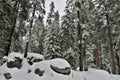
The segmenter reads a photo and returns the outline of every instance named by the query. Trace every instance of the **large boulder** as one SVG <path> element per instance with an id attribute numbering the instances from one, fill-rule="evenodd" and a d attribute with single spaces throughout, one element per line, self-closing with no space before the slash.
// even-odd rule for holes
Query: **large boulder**
<path id="1" fill-rule="evenodd" d="M 21 53 L 17 53 L 13 52 L 9 54 L 8 56 L 7 67 L 9 68 L 13 68 L 15 67 L 19 69 L 23 66 L 22 65 L 23 55 Z"/>
<path id="2" fill-rule="evenodd" d="M 61 74 L 68 75 L 71 73 L 71 69 L 70 65 L 66 60 L 59 58 L 55 59 L 54 59 L 50 61 L 50 65 L 51 69 L 57 73 Z"/>
<path id="3" fill-rule="evenodd" d="M 32 72 L 33 73 L 40 76 L 48 75 L 53 76 L 58 76 L 59 75 L 63 76 L 67 75 L 65 76 L 71 75 L 71 69 L 70 65 L 67 61 L 63 59 L 58 58 L 56 59 L 48 60 L 39 62 L 32 65 L 32 70 L 31 68 L 32 71 L 30 73 Z"/>

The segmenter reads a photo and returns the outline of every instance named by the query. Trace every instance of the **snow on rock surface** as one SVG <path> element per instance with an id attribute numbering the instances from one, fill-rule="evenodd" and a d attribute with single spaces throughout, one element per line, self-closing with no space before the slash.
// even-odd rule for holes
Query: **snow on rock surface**
<path id="1" fill-rule="evenodd" d="M 55 67 L 63 69 L 68 68 L 70 68 L 70 65 L 66 60 L 59 58 L 55 59 L 50 60 L 50 65 L 54 66 Z"/>
<path id="2" fill-rule="evenodd" d="M 11 52 L 8 56 L 8 63 L 10 61 L 14 61 L 16 57 L 17 58 L 23 59 L 23 55 L 22 54 L 17 52 L 18 53 L 14 52 Z"/>
<path id="3" fill-rule="evenodd" d="M 37 59 L 41 59 L 44 60 L 44 59 L 43 55 L 36 53 L 32 53 L 28 52 L 28 56 L 26 57 L 33 57 Z"/>
<path id="4" fill-rule="evenodd" d="M 32 64 L 38 62 L 45 60 L 44 59 L 43 55 L 36 53 L 32 53 L 28 52 L 27 60 L 30 65 L 34 65 Z"/>
<path id="5" fill-rule="evenodd" d="M 56 72 L 50 67 L 52 61 L 53 63 L 53 60 L 52 60 L 45 60 L 47 61 L 43 61 L 36 63 L 33 64 L 31 69 L 32 71 L 28 74 L 33 75 L 36 77 L 39 77 L 36 79 L 41 80 L 71 80 L 71 74 L 67 75 L 66 75 Z M 63 63 L 61 64 L 66 63 L 66 61 L 62 59 L 57 59 L 59 60 L 57 61 L 61 60 L 59 61 L 63 60 L 62 61 L 61 63 Z M 66 67 L 66 64 L 61 66 L 63 67 L 61 68 L 65 68 L 69 66 L 67 65 Z M 53 66 L 59 66 L 57 65 L 53 64 L 55 65 Z M 56 58 L 55 60 L 57 60 Z"/>
<path id="6" fill-rule="evenodd" d="M 37 62 L 32 65 L 28 64 L 28 63 L 27 59 L 24 58 L 22 54 L 18 53 L 12 52 L 8 57 L 2 58 L 6 60 L 9 59 L 2 65 L 0 65 L 0 80 L 120 80 L 120 75 L 114 75 L 110 74 L 106 71 L 97 69 L 93 69 L 91 68 L 87 71 L 79 72 L 81 71 L 75 71 L 71 70 L 69 63 L 66 60 L 58 58 L 50 60 L 45 60 L 38 62 Z M 7 67 L 7 65 L 8 61 L 11 61 L 12 61 L 16 60 L 16 57 L 22 59 L 22 67 L 20 69 L 16 67 L 10 68 Z M 36 56 L 38 58 L 42 58 L 43 60 L 43 57 L 41 56 L 38 57 L 35 53 L 35 55 L 33 53 L 28 56 L 34 56 L 32 55 Z M 11 78 L 10 79 L 6 79 L 6 76 L 4 75 L 7 75 L 7 78 Z M 67 72 L 70 71 L 70 73 L 68 74 L 65 73 Z"/>

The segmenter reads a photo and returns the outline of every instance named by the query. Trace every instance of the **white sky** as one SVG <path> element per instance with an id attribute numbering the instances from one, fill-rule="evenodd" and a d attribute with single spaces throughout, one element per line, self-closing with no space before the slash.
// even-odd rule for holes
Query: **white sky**
<path id="1" fill-rule="evenodd" d="M 63 12 L 65 7 L 66 1 L 67 0 L 46 0 L 46 14 L 49 12 L 50 8 L 49 7 L 51 2 L 53 1 L 55 6 L 55 10 L 58 10 L 61 17 L 64 13 L 65 12 Z"/>

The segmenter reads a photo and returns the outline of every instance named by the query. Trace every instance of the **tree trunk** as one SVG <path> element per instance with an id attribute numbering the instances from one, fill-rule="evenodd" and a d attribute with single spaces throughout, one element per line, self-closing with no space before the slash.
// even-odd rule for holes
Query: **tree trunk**
<path id="1" fill-rule="evenodd" d="M 12 27 L 9 39 L 8 40 L 8 44 L 5 49 L 5 56 L 9 56 L 7 55 L 9 54 L 12 41 L 13 34 L 16 26 L 16 22 L 17 18 L 18 10 L 19 7 L 17 7 L 18 3 L 17 0 L 14 6 L 14 10 L 13 10 L 15 14 L 15 16 L 12 23 L 11 24 Z"/>
<path id="2" fill-rule="evenodd" d="M 24 56 L 26 59 L 27 55 L 27 54 L 29 46 L 31 39 L 31 30 L 33 26 L 33 22 L 35 14 L 36 6 L 36 2 L 34 0 L 33 7 L 34 8 L 32 14 L 32 19 L 30 23 L 30 28 L 29 35 L 29 39 L 26 44 L 25 52 Z"/>
<path id="3" fill-rule="evenodd" d="M 84 58 L 84 63 L 83 61 L 84 65 L 84 71 L 88 71 L 88 69 L 86 61 L 86 44 L 84 44 L 83 50 L 84 56 L 83 54 Z"/>
<path id="4" fill-rule="evenodd" d="M 27 56 L 28 48 L 29 42 L 27 42 L 26 45 L 24 57 L 25 59 Z"/>
<path id="5" fill-rule="evenodd" d="M 98 41 L 96 39 L 96 56 L 95 54 L 96 62 L 96 68 L 100 68 L 99 58 L 98 45 Z"/>
<path id="6" fill-rule="evenodd" d="M 80 22 L 83 24 L 85 24 L 84 17 L 84 9 L 83 4 L 84 6 L 84 1 L 81 1 L 79 0 L 77 3 L 76 7 L 78 8 L 77 13 L 78 22 L 77 20 L 78 35 L 78 37 L 79 41 L 78 39 L 79 43 L 78 45 L 79 49 L 79 56 L 80 54 L 79 58 L 80 62 L 79 60 L 79 70 L 82 71 L 84 70 L 84 56 L 83 45 L 82 40 L 83 42 L 82 32 L 82 28 L 80 24 Z"/>
<path id="7" fill-rule="evenodd" d="M 109 42 L 111 54 L 111 61 L 112 59 L 111 64 L 112 73 L 115 74 L 116 74 L 115 59 L 114 60 L 115 57 L 113 49 L 113 46 L 111 33 L 110 26 L 108 13 L 107 6 L 105 7 L 107 12 L 106 15 L 107 24 L 108 32 Z"/>
<path id="8" fill-rule="evenodd" d="M 79 49 L 79 56 L 80 54 L 79 58 L 80 62 L 79 60 L 79 65 L 80 71 L 83 71 L 83 55 L 82 42 L 82 32 L 80 22 L 78 20 L 77 24 L 78 32 L 79 44 L 78 43 Z M 79 17 L 80 19 L 80 13 L 81 12 L 77 11 L 77 16 L 80 21 Z"/>

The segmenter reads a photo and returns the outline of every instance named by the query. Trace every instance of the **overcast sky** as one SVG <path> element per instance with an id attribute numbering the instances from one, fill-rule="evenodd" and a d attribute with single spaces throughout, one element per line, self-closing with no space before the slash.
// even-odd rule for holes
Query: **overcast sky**
<path id="1" fill-rule="evenodd" d="M 59 11 L 60 16 L 61 15 L 65 14 L 63 12 L 65 7 L 66 1 L 67 0 L 46 0 L 46 13 L 48 13 L 50 9 L 49 8 L 51 1 L 53 1 L 55 5 L 55 9 Z"/>

